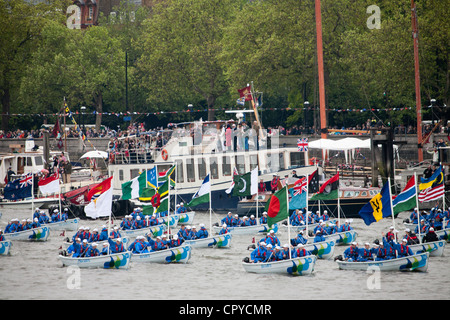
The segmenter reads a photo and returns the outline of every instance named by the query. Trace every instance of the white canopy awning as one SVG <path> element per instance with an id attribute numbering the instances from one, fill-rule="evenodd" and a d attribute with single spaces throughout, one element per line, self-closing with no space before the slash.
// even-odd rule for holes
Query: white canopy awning
<path id="1" fill-rule="evenodd" d="M 362 139 L 350 137 L 336 140 L 330 139 L 321 139 L 314 141 L 310 142 L 308 146 L 311 148 L 321 149 L 326 152 L 330 151 L 328 150 L 344 151 L 346 162 L 348 162 L 348 156 L 347 152 L 349 151 L 353 152 L 356 149 L 366 148 L 371 149 L 371 144 L 370 139 Z"/>

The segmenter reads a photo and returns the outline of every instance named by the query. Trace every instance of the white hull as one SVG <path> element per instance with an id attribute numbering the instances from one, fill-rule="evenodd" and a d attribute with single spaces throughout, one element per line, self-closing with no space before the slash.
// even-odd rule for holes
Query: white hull
<path id="1" fill-rule="evenodd" d="M 104 244 L 109 244 L 108 240 L 105 240 L 96 242 L 97 244 L 97 249 L 101 251 L 103 247 Z M 125 237 L 123 238 L 121 238 L 123 244 L 125 248 L 127 248 L 129 244 L 129 239 Z M 66 250 L 72 243 L 73 242 L 64 242 L 63 245 Z M 93 243 L 89 243 L 90 246 Z"/>
<path id="2" fill-rule="evenodd" d="M 259 233 L 265 233 L 269 232 L 272 228 L 269 228 L 267 224 L 262 224 L 264 225 L 259 225 L 240 227 L 228 227 L 228 232 L 234 235 L 245 235 Z M 222 228 L 221 226 L 212 226 L 213 230 L 218 235 Z M 275 223 L 272 229 L 275 231 L 275 234 L 278 230 L 278 225 Z"/>
<path id="3" fill-rule="evenodd" d="M 9 254 L 12 243 L 10 240 L 0 241 L 0 255 L 7 255 Z"/>
<path id="4" fill-rule="evenodd" d="M 23 231 L 11 233 L 5 233 L 4 235 L 5 239 L 10 240 L 32 241 L 46 241 L 48 238 L 50 232 L 49 228 L 45 226 L 41 226 L 41 227 L 31 229 Z"/>
<path id="5" fill-rule="evenodd" d="M 31 199 L 27 199 L 15 201 L 10 201 L 6 200 L 0 201 L 0 208 L 21 209 L 31 209 L 32 204 L 34 208 L 38 208 L 58 203 L 58 198 L 52 198 L 54 197 L 50 198 L 43 198 L 35 199 L 32 201 Z"/>
<path id="6" fill-rule="evenodd" d="M 162 235 L 166 229 L 166 225 L 161 224 L 156 226 L 148 227 L 139 229 L 125 230 L 120 230 L 121 235 L 128 238 L 135 238 L 138 236 L 144 236 L 149 233 L 151 233 L 154 237 Z"/>
<path id="7" fill-rule="evenodd" d="M 73 218 L 75 219 L 70 219 L 63 221 L 51 223 L 41 224 L 44 226 L 50 227 L 48 228 L 51 230 L 61 230 L 74 231 L 78 229 L 78 224 L 80 220 L 79 218 Z"/>
<path id="8" fill-rule="evenodd" d="M 450 233 L 450 229 L 448 228 L 446 229 L 444 229 L 435 231 L 435 232 L 439 239 L 446 240 L 448 242 L 450 242 L 450 236 L 449 238 Z"/>
<path id="9" fill-rule="evenodd" d="M 191 211 L 181 214 L 176 214 L 174 215 L 177 220 L 179 225 L 185 225 L 192 224 L 195 216 L 195 211 Z"/>
<path id="10" fill-rule="evenodd" d="M 187 245 L 182 245 L 182 246 L 174 248 L 151 252 L 147 253 L 137 254 L 132 253 L 131 258 L 133 262 L 160 263 L 187 263 L 191 256 L 191 246 Z"/>
<path id="11" fill-rule="evenodd" d="M 369 270 L 382 271 L 427 271 L 429 254 L 428 252 L 424 253 L 411 256 L 387 260 L 377 261 L 355 262 L 341 261 L 337 260 L 338 265 L 340 270 L 356 270 L 365 271 Z"/>
<path id="12" fill-rule="evenodd" d="M 232 236 L 231 234 L 223 234 L 225 235 L 221 235 L 211 236 L 207 238 L 198 239 L 194 240 L 185 240 L 184 244 L 190 245 L 193 248 L 229 248 L 231 244 L 231 240 Z"/>
<path id="13" fill-rule="evenodd" d="M 304 245 L 305 250 L 309 251 L 320 259 L 330 259 L 333 257 L 335 248 L 336 245 L 334 240 L 328 240 L 326 241 L 314 243 L 308 243 Z"/>
<path id="14" fill-rule="evenodd" d="M 257 263 L 249 263 L 243 262 L 242 265 L 246 272 L 252 273 L 265 274 L 271 274 L 275 273 L 280 274 L 288 274 L 300 276 L 303 275 L 310 275 L 314 271 L 314 267 L 317 260 L 317 257 L 314 255 L 309 256 L 278 261 L 271 262 Z"/>
<path id="15" fill-rule="evenodd" d="M 412 245 L 408 245 L 408 246 L 414 253 L 414 254 L 426 252 L 429 252 L 430 257 L 439 257 L 443 256 L 445 246 L 446 242 L 445 240 L 440 240 L 440 241 L 424 243 L 420 244 Z"/>
<path id="16" fill-rule="evenodd" d="M 127 251 L 125 252 L 112 254 L 108 255 L 93 257 L 86 257 L 76 258 L 59 255 L 59 258 L 63 265 L 64 266 L 76 266 L 82 268 L 93 268 L 116 269 L 127 269 L 129 266 L 131 256 L 131 252 Z"/>
<path id="17" fill-rule="evenodd" d="M 346 245 L 356 240 L 357 236 L 357 232 L 353 230 L 349 230 L 351 231 L 347 231 L 333 234 L 325 236 L 326 240 L 334 240 L 337 246 L 338 245 Z"/>
<path id="18" fill-rule="evenodd" d="M 297 233 L 308 228 L 309 231 L 314 229 L 315 227 L 319 225 L 319 223 L 316 223 L 312 224 L 296 226 L 290 225 L 290 228 L 292 232 L 297 232 Z M 329 224 L 330 223 L 335 223 L 335 220 L 331 221 L 325 221 L 327 227 Z M 284 225 L 284 226 L 287 230 L 288 226 L 288 225 Z"/>

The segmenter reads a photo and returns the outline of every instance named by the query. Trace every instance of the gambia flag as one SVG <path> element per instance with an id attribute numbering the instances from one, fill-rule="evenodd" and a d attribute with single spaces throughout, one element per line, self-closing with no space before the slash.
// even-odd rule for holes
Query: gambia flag
<path id="1" fill-rule="evenodd" d="M 407 183 L 405 187 L 400 194 L 396 196 L 392 203 L 393 204 L 394 216 L 401 212 L 413 209 L 416 205 L 417 192 L 416 181 L 415 176 L 412 176 Z"/>
<path id="2" fill-rule="evenodd" d="M 336 199 L 338 198 L 339 180 L 339 171 L 337 174 L 330 179 L 325 182 L 320 188 L 318 193 L 313 195 L 311 198 L 312 201 L 317 200 L 323 200 Z"/>
<path id="3" fill-rule="evenodd" d="M 278 222 L 288 218 L 289 215 L 288 204 L 287 185 L 280 190 L 274 193 L 266 204 L 265 209 L 268 216 L 267 220 L 269 228 L 274 224 Z"/>

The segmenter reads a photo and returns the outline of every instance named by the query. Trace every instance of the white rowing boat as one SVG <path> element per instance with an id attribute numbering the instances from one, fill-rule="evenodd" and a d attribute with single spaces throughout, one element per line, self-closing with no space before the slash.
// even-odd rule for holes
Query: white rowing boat
<path id="1" fill-rule="evenodd" d="M 187 263 L 191 257 L 191 253 L 192 249 L 190 245 L 184 245 L 173 248 L 156 251 L 152 251 L 147 253 L 142 253 L 138 254 L 132 253 L 131 258 L 133 262 L 159 263 Z"/>
<path id="2" fill-rule="evenodd" d="M 326 240 L 334 240 L 337 246 L 338 245 L 344 245 L 349 244 L 357 239 L 357 232 L 353 230 L 349 230 L 351 231 L 346 231 L 324 236 Z"/>
<path id="3" fill-rule="evenodd" d="M 45 241 L 48 239 L 50 231 L 48 227 L 46 226 L 41 226 L 39 227 L 30 229 L 18 232 L 8 233 L 4 233 L 4 236 L 6 240 L 11 240 L 32 241 Z"/>
<path id="4" fill-rule="evenodd" d="M 310 230 L 311 231 L 312 230 L 320 224 L 318 223 L 313 223 L 315 224 L 311 224 L 305 225 L 307 224 L 295 225 L 290 225 L 291 231 L 298 233 L 299 232 L 306 229 L 307 226 L 309 231 Z M 336 222 L 336 220 L 331 220 L 333 221 L 328 220 L 326 221 L 325 222 L 325 226 L 327 227 L 331 224 L 335 224 Z M 283 224 L 286 229 L 288 228 L 288 226 L 287 224 Z"/>
<path id="5" fill-rule="evenodd" d="M 195 216 L 195 211 L 191 211 L 189 212 L 178 214 L 174 214 L 173 216 L 178 220 L 178 224 L 183 225 L 185 225 L 192 224 Z"/>
<path id="6" fill-rule="evenodd" d="M 0 255 L 7 255 L 9 254 L 12 243 L 11 240 L 6 240 L 4 241 L 0 241 Z"/>
<path id="7" fill-rule="evenodd" d="M 131 258 L 131 252 L 125 250 L 125 252 L 109 254 L 110 255 L 102 255 L 94 257 L 85 257 L 75 258 L 67 256 L 59 255 L 59 258 L 63 265 L 64 266 L 76 266 L 82 268 L 93 268 L 116 269 L 128 269 Z"/>
<path id="8" fill-rule="evenodd" d="M 304 249 L 311 252 L 312 254 L 317 256 L 320 259 L 331 259 L 334 253 L 335 247 L 335 242 L 332 238 L 331 240 L 327 240 L 322 242 L 312 243 L 308 243 L 304 245 Z"/>
<path id="9" fill-rule="evenodd" d="M 446 242 L 446 240 L 438 240 L 440 241 L 429 242 L 418 244 L 412 245 L 408 245 L 408 247 L 412 250 L 414 254 L 426 252 L 429 252 L 431 258 L 432 257 L 440 257 L 443 255 Z"/>
<path id="10" fill-rule="evenodd" d="M 231 244 L 231 240 L 232 236 L 229 232 L 228 234 L 212 236 L 206 238 L 202 238 L 193 240 L 186 240 L 185 239 L 184 244 L 190 245 L 193 248 L 229 248 Z"/>
<path id="11" fill-rule="evenodd" d="M 255 263 L 247 262 L 242 262 L 242 265 L 246 272 L 252 273 L 265 274 L 288 274 L 297 276 L 310 275 L 314 271 L 314 267 L 317 260 L 317 256 L 313 255 L 303 257 L 299 257 L 285 260 L 269 262 L 259 262 Z"/>
<path id="12" fill-rule="evenodd" d="M 450 238 L 449 236 L 450 232 L 450 228 L 445 228 L 447 229 L 436 230 L 435 232 L 439 239 L 443 240 L 447 240 L 445 241 L 450 242 Z"/>
<path id="13" fill-rule="evenodd" d="M 429 255 L 429 252 L 418 254 L 410 256 L 386 260 L 375 261 L 355 262 L 344 261 L 336 260 L 340 270 L 356 270 L 365 271 L 369 270 L 380 271 L 427 271 Z"/>
<path id="14" fill-rule="evenodd" d="M 100 251 L 104 244 L 109 244 L 108 240 L 105 240 L 101 241 L 96 241 L 97 245 L 97 247 Z M 122 238 L 121 237 L 122 242 L 124 246 L 124 247 L 128 247 L 129 241 L 130 240 L 126 237 Z M 72 242 L 67 241 L 63 242 L 64 249 L 66 249 L 71 245 L 74 243 Z M 92 245 L 93 242 L 90 242 L 89 245 Z"/>
<path id="15" fill-rule="evenodd" d="M 50 230 L 61 230 L 74 231 L 78 229 L 78 225 L 80 220 L 79 218 L 75 218 L 73 219 L 68 219 L 64 221 L 62 221 L 50 223 L 41 224 L 41 225 L 49 227 Z"/>
<path id="16" fill-rule="evenodd" d="M 245 226 L 227 227 L 229 233 L 233 234 L 234 235 L 243 235 L 259 233 L 267 233 L 271 230 L 273 229 L 275 233 L 278 231 L 278 225 L 276 224 L 273 225 L 273 228 L 269 228 L 267 224 L 261 224 L 263 225 L 257 224 L 259 225 L 249 226 Z M 216 234 L 220 234 L 219 233 L 223 227 L 221 226 L 213 226 L 212 228 Z"/>
<path id="17" fill-rule="evenodd" d="M 138 229 L 134 229 L 120 230 L 122 236 L 129 238 L 135 238 L 138 236 L 143 236 L 149 233 L 150 233 L 155 237 L 160 236 L 165 232 L 166 228 L 167 228 L 165 224 L 161 224 L 159 225 Z"/>

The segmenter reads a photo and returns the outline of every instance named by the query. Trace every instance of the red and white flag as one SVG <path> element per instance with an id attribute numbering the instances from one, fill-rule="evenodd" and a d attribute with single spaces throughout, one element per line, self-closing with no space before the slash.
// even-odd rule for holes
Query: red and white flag
<path id="1" fill-rule="evenodd" d="M 57 173 L 56 173 L 46 178 L 42 179 L 38 181 L 39 190 L 40 190 L 42 194 L 57 193 L 59 192 L 60 188 L 59 174 Z"/>
<path id="2" fill-rule="evenodd" d="M 234 179 L 233 179 L 232 180 L 230 187 L 226 190 L 224 191 L 228 194 L 230 194 L 233 190 L 235 183 L 234 184 Z M 236 167 L 235 166 L 233 173 L 233 178 L 234 178 L 234 176 L 238 175 L 238 171 Z"/>
<path id="3" fill-rule="evenodd" d="M 86 216 L 91 218 L 106 217 L 110 216 L 112 209 L 112 198 L 113 198 L 111 181 L 113 177 L 110 177 L 97 185 L 88 192 L 87 198 L 90 202 L 84 209 Z"/>

